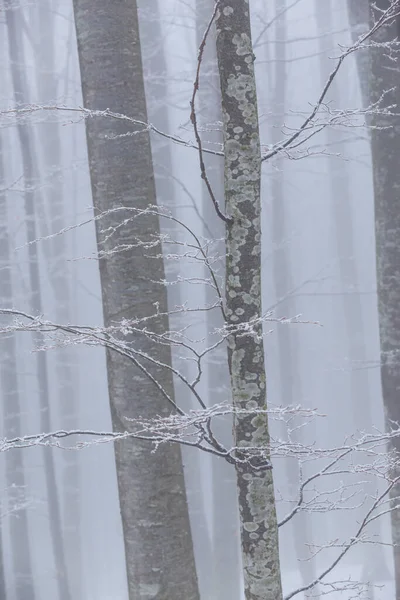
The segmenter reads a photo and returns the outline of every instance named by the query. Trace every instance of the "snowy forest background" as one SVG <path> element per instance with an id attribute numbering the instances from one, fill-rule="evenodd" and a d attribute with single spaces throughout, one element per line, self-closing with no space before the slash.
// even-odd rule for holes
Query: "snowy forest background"
<path id="1" fill-rule="evenodd" d="M 271 437 L 311 447 L 340 447 L 362 432 L 383 432 L 385 428 L 380 375 L 380 353 L 375 264 L 374 198 L 369 130 L 365 125 L 363 86 L 355 53 L 345 59 L 326 98 L 318 132 L 305 145 L 262 164 L 262 290 L 264 311 L 272 311 L 265 328 L 268 406 L 302 406 L 308 418 L 270 419 Z M 69 0 L 3 0 L 0 5 L 0 304 L 59 323 L 102 327 L 103 314 L 84 117 L 80 111 L 63 110 L 83 107 L 73 5 Z M 0 454 L 1 598 L 8 600 L 128 600 L 128 591 L 113 444 L 81 436 L 69 441 L 70 450 L 42 446 L 10 449 Z M 141 47 L 149 123 L 174 139 L 150 131 L 158 206 L 164 206 L 211 247 L 211 255 L 220 253 L 224 230 L 213 209 L 200 175 L 189 107 L 196 72 L 198 49 L 213 9 L 213 0 L 138 0 Z M 301 123 L 317 99 L 338 57 L 364 30 L 350 24 L 347 0 L 250 0 L 262 150 L 266 150 Z M 24 324 L 27 331 L 8 332 L 0 338 L 0 435 L 5 438 L 58 430 L 112 431 L 104 348 L 78 343 L 59 347 Z M 308 486 L 305 499 L 314 505 L 280 529 L 280 554 L 283 589 L 287 597 L 334 561 L 339 549 L 355 532 L 381 483 L 365 465 L 371 462 L 363 453 L 345 463 L 343 470 Z M 241 600 L 243 596 L 234 466 L 196 449 L 182 448 L 196 566 L 202 600 Z M 369 529 L 367 537 L 348 552 L 319 588 L 309 591 L 309 597 L 328 594 L 335 598 L 395 599 L 391 522 L 387 511 Z M 175 327 L 187 329 L 198 348 L 213 344 L 214 321 L 210 311 L 190 310 L 213 301 L 205 284 L 204 266 L 189 255 L 184 234 L 179 248 L 164 248 L 170 308 L 184 307 L 172 317 Z M 221 112 L 215 53 L 210 40 L 202 62 L 197 117 L 206 148 L 221 149 Z M 299 461 L 282 455 L 272 460 L 278 522 L 295 506 L 299 484 Z M 227 371 L 218 351 L 207 358 L 199 386 L 207 406 L 227 401 Z M 206 160 L 213 186 L 222 194 L 222 157 L 208 154 Z M 196 370 L 180 347 L 173 349 L 174 364 L 189 378 Z M 175 389 L 178 404 L 198 409 L 177 379 Z M 230 417 L 216 419 L 216 431 L 230 439 Z M 315 472 L 315 461 L 304 461 L 302 477 Z M 330 117 L 344 108 L 348 114 L 326 127 Z M 139 598 L 165 598 L 147 588 Z M 8 315 L 0 318 L 3 331 L 10 322 Z M 351 580 L 378 585 L 353 586 Z M 24 113 L 12 109 L 30 106 Z"/>

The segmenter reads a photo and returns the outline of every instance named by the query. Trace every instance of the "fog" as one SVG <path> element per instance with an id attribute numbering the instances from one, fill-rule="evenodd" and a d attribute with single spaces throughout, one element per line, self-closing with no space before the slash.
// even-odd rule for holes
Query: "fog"
<path id="1" fill-rule="evenodd" d="M 380 353 L 375 260 L 374 200 L 369 130 L 365 121 L 356 56 L 347 56 L 325 98 L 315 133 L 305 144 L 262 163 L 262 310 L 270 316 L 264 321 L 268 407 L 301 406 L 313 416 L 270 419 L 271 438 L 317 448 L 339 448 L 361 433 L 385 431 L 380 374 Z M 69 0 L 14 0 L 1 4 L 0 172 L 1 304 L 58 323 L 97 327 L 103 325 L 102 299 L 84 117 L 79 108 L 83 106 L 73 7 Z M 77 435 L 66 450 L 49 445 L 11 449 L 0 453 L 1 533 L 6 600 L 69 600 L 61 596 L 57 540 L 64 555 L 71 598 L 86 600 L 129 600 L 113 442 Z M 190 112 L 199 45 L 212 12 L 213 1 L 140 0 L 138 6 L 142 55 L 149 123 L 174 139 L 150 132 L 158 207 L 165 207 L 202 240 L 208 240 L 210 255 L 217 259 L 216 274 L 223 279 L 223 226 L 214 213 L 200 172 Z M 83 341 L 65 344 L 56 337 L 25 331 L 3 332 L 10 319 L 1 315 L 0 362 L 1 436 L 7 439 L 51 430 L 112 431 L 105 349 Z M 346 0 L 291 0 L 272 2 L 250 1 L 262 152 L 299 127 L 317 100 L 342 50 L 352 44 Z M 305 502 L 317 498 L 315 511 L 304 511 L 279 530 L 282 588 L 285 595 L 315 578 L 335 559 L 341 544 L 355 533 L 374 497 L 384 488 L 366 467 L 368 456 L 345 459 L 335 474 L 307 487 Z M 218 457 L 183 446 L 184 470 L 201 600 L 243 600 L 235 468 Z M 203 265 L 186 250 L 191 234 L 161 220 L 169 308 L 186 307 L 170 317 L 171 327 L 185 330 L 199 352 L 214 343 L 219 322 L 201 307 L 211 302 Z M 369 525 L 369 541 L 352 547 L 324 581 L 339 582 L 296 594 L 299 599 L 329 593 L 332 598 L 395 599 L 392 541 L 389 513 Z M 201 71 L 197 114 L 204 147 L 219 151 L 223 140 L 219 85 L 213 33 L 207 43 Z M 278 521 L 284 519 L 297 501 L 300 465 L 295 455 L 272 458 Z M 230 401 L 225 345 L 207 357 L 198 389 L 208 405 Z M 223 195 L 223 157 L 209 153 L 205 159 L 212 183 L 221 202 Z M 196 365 L 179 345 L 173 349 L 173 366 L 188 378 L 196 377 Z M 178 404 L 186 410 L 199 408 L 177 377 L 174 389 Z M 214 429 L 229 446 L 232 442 L 230 417 L 217 417 Z M 326 464 L 318 458 L 301 462 L 302 477 L 307 478 Z M 379 586 L 359 592 L 342 582 L 359 580 Z M 31 582 L 21 584 L 21 563 L 31 560 Z M 328 127 L 325 121 L 344 109 L 347 114 Z M 43 359 L 47 369 L 48 395 L 43 388 Z M 169 234 L 181 244 L 172 249 L 166 240 Z M 357 460 L 351 476 L 345 472 Z M 30 106 L 25 112 L 11 110 Z"/>

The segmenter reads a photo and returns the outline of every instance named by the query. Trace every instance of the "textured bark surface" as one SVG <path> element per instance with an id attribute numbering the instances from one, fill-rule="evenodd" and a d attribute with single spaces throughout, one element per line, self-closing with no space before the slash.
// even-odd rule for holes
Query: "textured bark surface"
<path id="1" fill-rule="evenodd" d="M 129 592 L 131 600 L 155 598 L 159 600 L 198 600 L 198 593 L 180 450 L 177 445 L 165 446 L 158 452 L 151 454 L 149 444 L 126 439 L 115 446 L 118 482 L 125 547 Z M 92 109 L 109 109 L 142 120 L 147 120 L 136 7 L 135 2 L 116 3 L 105 0 L 98 1 L 94 12 L 91 0 L 75 0 L 74 5 L 84 102 L 86 107 Z M 152 241 L 159 231 L 158 218 L 149 214 L 119 227 L 116 235 L 106 236 L 104 229 L 120 225 L 124 217 L 131 218 L 133 213 L 110 214 L 97 224 L 99 249 L 107 251 L 119 244 L 133 244 L 129 250 L 113 254 L 100 261 L 100 269 L 105 321 L 107 325 L 126 319 L 155 314 L 154 303 L 158 302 L 161 313 L 166 310 L 166 291 L 158 282 L 164 278 L 162 259 L 158 258 L 159 247 L 145 249 L 134 245 L 136 237 Z M 93 199 L 96 213 L 123 206 L 143 209 L 156 202 L 148 132 L 112 139 L 105 137 L 135 132 L 135 127 L 121 121 L 104 118 L 92 118 L 87 121 L 87 134 Z M 130 424 L 126 419 L 140 416 L 146 418 L 168 414 L 169 406 L 149 378 L 129 361 L 117 354 L 108 353 L 107 360 L 110 401 L 113 426 L 118 431 L 129 429 Z M 169 364 L 170 354 L 168 346 L 154 345 L 144 336 L 125 336 L 124 342 L 151 355 L 159 361 Z M 163 367 L 153 367 L 147 360 L 146 366 L 167 391 L 172 395 L 172 377 Z M 160 332 L 165 331 L 168 325 L 165 319 L 161 319 L 153 327 Z"/>
<path id="2" fill-rule="evenodd" d="M 387 114 L 373 115 L 372 125 L 381 129 L 371 129 L 371 141 L 375 203 L 375 218 L 378 304 L 381 351 L 381 379 L 385 414 L 389 428 L 400 425 L 400 246 L 400 172 L 399 168 L 400 132 L 398 117 Z M 385 91 L 380 107 L 394 106 L 391 112 L 398 113 L 400 95 L 398 66 L 390 58 L 387 48 L 372 48 L 371 53 L 371 69 L 370 86 L 371 102 L 379 101 Z M 396 589 L 396 599 L 400 600 L 400 485 L 392 489 L 392 504 L 398 508 L 391 513 L 394 550 Z M 374 39 L 379 42 L 397 41 L 397 33 L 396 22 L 389 26 L 380 29 Z M 399 437 L 392 440 L 392 449 L 400 453 Z M 388 5 L 387 0 L 379 0 L 376 4 L 378 8 L 387 9 Z M 397 467 L 393 475 L 398 476 L 400 471 Z"/>
<path id="3" fill-rule="evenodd" d="M 226 304 L 227 326 L 233 328 L 228 341 L 228 352 L 233 402 L 236 407 L 248 409 L 266 408 L 266 382 L 261 317 L 261 282 L 260 259 L 261 255 L 260 194 L 261 161 L 256 91 L 250 25 L 249 4 L 247 0 L 221 0 L 216 18 L 217 36 L 217 52 L 221 85 L 224 131 L 225 166 L 225 209 L 229 217 L 226 232 Z M 267 452 L 269 441 L 267 416 L 240 415 L 235 419 L 234 430 L 239 459 L 248 457 L 247 447 L 254 447 L 254 457 L 237 465 L 237 475 L 241 529 L 241 540 L 246 600 L 278 600 L 282 598 L 278 538 L 272 471 L 266 467 L 266 458 L 260 458 L 257 447 Z M 246 324 L 256 322 L 250 331 Z"/>

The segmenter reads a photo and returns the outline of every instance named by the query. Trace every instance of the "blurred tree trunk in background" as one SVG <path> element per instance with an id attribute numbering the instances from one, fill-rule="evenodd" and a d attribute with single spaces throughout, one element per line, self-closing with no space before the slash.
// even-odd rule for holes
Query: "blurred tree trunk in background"
<path id="1" fill-rule="evenodd" d="M 115 450 L 130 599 L 195 600 L 199 599 L 180 449 L 178 445 L 168 444 L 156 453 L 151 453 L 148 443 L 130 438 L 116 443 Z M 91 0 L 74 0 L 75 18 L 84 102 L 87 109 L 108 109 L 147 122 L 136 2 L 122 3 L 98 0 L 95 12 Z M 139 242 L 152 240 L 160 233 L 157 215 L 148 213 L 136 218 L 129 212 L 109 213 L 96 223 L 99 250 L 107 253 L 100 261 L 100 269 L 105 324 L 109 326 L 123 319 L 140 319 L 154 314 L 156 302 L 162 315 L 167 309 L 166 290 L 160 283 L 165 279 L 159 244 L 144 248 Z M 92 192 L 96 215 L 123 206 L 143 210 L 156 202 L 149 134 L 131 123 L 105 117 L 88 118 L 86 125 Z M 167 416 L 171 408 L 164 396 L 144 372 L 118 353 L 107 352 L 108 380 L 113 427 L 117 431 L 129 430 L 131 425 L 125 418 Z M 157 344 L 145 335 L 131 333 L 124 337 L 124 342 L 165 364 L 171 361 L 169 345 Z M 145 365 L 166 392 L 173 397 L 172 375 L 168 370 L 146 361 Z M 161 334 L 168 330 L 168 320 L 161 316 L 151 321 L 154 330 Z M 124 251 L 106 255 L 120 244 L 130 246 Z M 125 226 L 120 225 L 125 216 L 128 220 Z M 117 226 L 118 237 L 111 233 Z"/>
<path id="2" fill-rule="evenodd" d="M 370 19 L 369 15 L 370 9 L 369 4 L 370 0 L 347 0 L 347 5 L 352 43 L 356 42 L 360 36 L 368 32 L 370 27 Z M 360 88 L 364 107 L 369 106 L 369 94 L 370 58 L 369 49 L 363 49 L 356 52 L 355 56 L 359 73 Z"/>
<path id="3" fill-rule="evenodd" d="M 16 451 L 4 453 L 7 491 L 4 495 L 7 499 L 7 504 L 2 505 L 2 511 L 9 516 L 9 523 L 11 554 L 11 561 L 13 572 L 13 588 L 16 600 L 35 600 L 35 590 L 32 569 L 26 500 L 26 490 L 23 452 Z M 21 436 L 21 408 L 17 367 L 17 355 L 15 333 L 10 332 L 0 338 L 0 372 L 3 427 L 2 435 L 12 438 Z M 4 157 L 4 148 L 8 146 L 3 132 L 0 136 L 0 299 L 1 307 L 11 309 L 14 305 L 11 270 L 12 270 L 8 224 L 7 196 Z M 6 598 L 5 590 L 4 567 L 0 547 L 0 599 Z M 7 318 L 1 316 L 0 320 L 7 324 Z"/>
<path id="4" fill-rule="evenodd" d="M 36 189 L 39 179 L 39 172 L 37 161 L 32 128 L 21 119 L 17 120 L 17 132 L 19 140 L 25 188 L 24 192 L 29 263 L 30 309 L 35 316 L 43 313 L 42 306 L 41 285 L 38 256 L 35 209 L 37 209 L 38 199 Z M 50 532 L 54 556 L 55 572 L 60 600 L 71 600 L 63 544 L 63 536 L 60 509 L 53 452 L 50 448 L 43 447 L 43 454 Z M 29 88 L 26 75 L 22 33 L 24 29 L 18 9 L 20 4 L 15 3 L 13 8 L 5 11 L 12 81 L 14 89 L 14 99 L 17 106 L 29 102 Z M 51 431 L 51 419 L 47 357 L 45 352 L 36 352 L 37 362 L 38 390 L 40 409 L 40 424 L 42 431 Z M 40 333 L 34 335 L 34 347 L 41 347 L 43 343 L 43 337 Z"/>
<path id="5" fill-rule="evenodd" d="M 162 17 L 158 0 L 144 0 L 142 8 L 139 1 L 141 43 L 143 62 L 145 70 L 144 75 L 148 120 L 161 131 L 170 131 L 169 105 L 168 68 L 165 52 L 165 41 L 163 36 Z M 201 597 L 212 600 L 212 580 L 211 575 L 213 562 L 210 550 L 211 544 L 206 518 L 203 493 L 201 462 L 206 457 L 195 450 L 183 446 L 181 450 L 184 466 L 184 472 L 195 557 Z M 179 218 L 179 208 L 176 191 L 180 183 L 173 175 L 173 159 L 171 149 L 172 142 L 159 135 L 152 135 L 151 144 L 158 206 L 167 208 L 174 217 Z M 167 287 L 169 311 L 175 311 L 184 305 L 186 300 L 179 278 L 185 276 L 183 263 L 175 258 L 165 262 L 164 268 L 167 280 L 175 283 Z M 175 394 L 178 404 L 184 408 L 196 408 L 193 404 L 191 391 L 179 378 L 175 378 L 174 384 Z M 165 220 L 160 223 L 162 233 L 172 240 L 182 239 L 182 228 L 172 221 Z M 188 362 L 182 357 L 183 349 L 176 351 L 172 350 L 172 359 L 175 368 L 189 379 Z M 170 314 L 169 320 L 171 329 L 176 331 L 184 327 L 185 313 Z M 174 246 L 167 244 L 164 252 L 176 254 L 180 251 Z"/>
<path id="6" fill-rule="evenodd" d="M 400 142 L 398 119 L 400 103 L 399 73 L 393 58 L 398 56 L 398 48 L 394 45 L 391 53 L 390 43 L 399 43 L 396 21 L 380 29 L 373 40 L 387 46 L 370 47 L 370 103 L 379 103 L 379 110 L 372 115 L 371 122 L 374 128 L 370 130 L 374 186 L 378 305 L 381 352 L 381 378 L 383 399 L 388 428 L 400 426 L 400 403 L 399 399 L 400 381 L 400 199 L 400 173 L 399 164 Z M 396 599 L 400 600 L 400 484 L 392 489 L 391 497 L 393 510 L 391 514 L 396 586 Z M 390 447 L 397 455 L 397 463 L 393 467 L 393 477 L 400 477 L 400 469 L 398 465 L 400 458 L 400 437 L 395 437 L 390 440 Z M 371 24 L 375 15 L 379 19 L 379 9 L 384 10 L 388 8 L 388 0 L 371 1 L 371 6 L 376 6 L 378 11 L 371 10 Z M 386 111 L 387 106 L 392 108 Z"/>
<path id="7" fill-rule="evenodd" d="M 354 238 L 354 225 L 348 163 L 345 159 L 346 149 L 343 139 L 345 133 L 341 127 L 329 126 L 326 130 L 326 141 L 329 152 L 340 156 L 329 156 L 331 221 L 338 265 L 341 307 L 348 348 L 346 353 L 349 364 L 351 410 L 354 430 L 369 431 L 373 425 L 373 403 L 375 399 L 371 397 L 368 369 L 356 368 L 367 363 L 366 324 L 363 317 L 363 306 L 356 260 L 356 244 Z M 322 3 L 316 0 L 315 6 L 319 38 L 321 89 L 325 84 L 331 71 L 329 59 L 335 47 L 334 37 L 332 31 L 334 3 L 330 0 L 326 0 Z M 360 561 L 363 565 L 362 580 L 372 583 L 388 576 L 382 546 L 367 544 L 358 549 L 361 554 Z M 327 100 L 332 101 L 332 110 L 342 110 L 340 88 L 337 79 L 333 79 Z M 378 484 L 377 479 L 367 478 L 362 474 L 360 478 L 369 497 L 373 497 Z M 368 535 L 375 539 L 381 540 L 381 520 L 375 520 L 368 529 Z M 374 596 L 374 589 L 372 584 L 369 590 L 370 597 Z M 364 53 L 364 57 L 369 57 L 364 50 L 355 54 Z M 353 526 L 351 517 L 347 526 Z M 359 9 L 364 8 L 362 0 Z"/>
<path id="8" fill-rule="evenodd" d="M 217 13 L 217 53 L 222 99 L 225 160 L 224 181 L 226 219 L 226 281 L 225 304 L 226 326 L 230 332 L 228 340 L 228 355 L 233 405 L 239 409 L 266 409 L 266 380 L 261 315 L 261 207 L 260 196 L 261 158 L 256 86 L 253 63 L 254 59 L 251 36 L 249 4 L 240 0 L 221 0 Z M 272 471 L 269 465 L 269 436 L 267 415 L 235 414 L 234 431 L 237 456 L 240 460 L 236 466 L 241 528 L 241 543 L 246 600 L 282 600 L 277 522 Z M 246 331 L 252 321 L 252 329 Z"/>
<path id="9" fill-rule="evenodd" d="M 62 503 L 63 535 L 69 579 L 72 596 L 77 599 L 82 593 L 81 553 L 80 532 L 80 486 L 79 457 L 77 452 L 62 452 L 60 458 L 62 473 Z M 45 212 L 49 220 L 45 225 L 48 234 L 57 233 L 65 227 L 65 212 L 67 199 L 64 195 L 64 189 L 62 179 L 62 150 L 60 136 L 60 125 L 50 113 L 40 129 L 40 145 L 42 164 L 43 189 L 45 190 Z M 55 27 L 56 21 L 51 1 L 41 0 L 36 7 L 36 27 L 30 27 L 31 36 L 35 39 L 36 65 L 35 69 L 39 102 L 45 104 L 58 104 L 58 79 L 55 50 L 57 32 Z M 65 235 L 58 235 L 47 241 L 51 251 L 46 255 L 48 275 L 54 298 L 55 316 L 56 322 L 71 323 L 71 292 L 70 288 L 71 272 L 67 260 Z M 77 366 L 74 362 L 75 353 L 67 346 L 54 351 L 55 361 L 55 370 L 60 420 L 59 426 L 67 430 L 75 429 L 78 424 L 78 412 Z"/>
<path id="10" fill-rule="evenodd" d="M 236 478 L 234 468 L 228 463 L 212 456 L 211 468 L 212 478 L 212 593 L 211 598 L 218 600 L 239 600 L 242 596 L 239 525 Z M 221 129 L 222 118 L 220 84 L 216 61 L 215 30 L 213 27 L 208 36 L 201 63 L 200 84 L 197 100 L 197 117 L 204 146 L 216 150 L 223 140 Z M 216 213 L 206 185 L 202 181 L 201 200 L 203 219 L 203 236 L 208 242 L 208 254 L 221 290 L 224 286 L 225 272 L 225 225 Z M 208 402 L 210 406 L 225 402 L 230 394 L 229 370 L 227 363 L 227 346 L 224 342 L 208 354 L 207 363 Z M 224 321 L 219 305 L 219 299 L 207 268 L 204 276 L 207 281 L 205 299 L 206 306 L 215 308 L 206 311 L 206 343 L 208 347 L 214 346 L 220 337 L 217 332 L 222 330 Z M 203 158 L 211 186 L 216 197 L 220 200 L 223 207 L 224 186 L 223 159 L 206 153 Z M 199 48 L 214 8 L 214 0 L 199 0 L 196 4 L 196 16 L 197 48 Z M 231 417 L 220 417 L 213 420 L 213 430 L 218 439 L 222 441 L 226 447 L 231 447 L 233 443 Z"/>
<path id="11" fill-rule="evenodd" d="M 274 161 L 275 169 L 270 178 L 272 210 L 271 219 L 271 234 L 273 246 L 273 275 L 278 318 L 286 315 L 290 318 L 297 314 L 295 302 L 289 295 L 295 286 L 291 269 L 290 240 L 290 233 L 286 224 L 287 210 L 285 203 L 285 179 L 283 168 L 285 157 L 278 155 Z M 271 144 L 278 144 L 281 139 L 285 120 L 286 102 L 286 47 L 287 41 L 285 0 L 275 0 L 274 61 L 274 77 L 271 81 L 271 103 L 270 110 L 272 114 Z M 276 340 L 279 370 L 279 401 L 284 406 L 295 406 L 303 403 L 301 383 L 297 328 L 289 324 L 282 324 L 276 328 L 274 335 Z M 288 526 L 292 528 L 297 565 L 305 586 L 316 579 L 315 561 L 311 558 L 309 548 L 313 546 L 311 517 L 305 510 L 296 515 Z M 284 459 L 290 499 L 295 500 L 298 496 L 301 483 L 299 465 L 298 461 L 292 456 Z M 305 443 L 300 418 L 291 422 L 291 443 Z M 315 596 L 318 589 L 312 588 L 310 593 Z M 287 437 L 287 428 L 285 423 L 283 436 Z"/>

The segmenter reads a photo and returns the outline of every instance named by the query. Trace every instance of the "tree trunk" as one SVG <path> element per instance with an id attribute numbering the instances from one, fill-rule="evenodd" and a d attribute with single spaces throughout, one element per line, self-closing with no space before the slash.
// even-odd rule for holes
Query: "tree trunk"
<path id="1" fill-rule="evenodd" d="M 115 452 L 126 558 L 129 593 L 131 600 L 153 597 L 163 600 L 195 600 L 199 598 L 185 490 L 180 449 L 177 445 L 166 445 L 158 452 L 152 454 L 148 443 L 130 439 L 116 443 Z M 75 17 L 84 101 L 87 109 L 107 109 L 147 122 L 136 3 L 116 3 L 103 0 L 98 1 L 94 12 L 91 0 L 74 0 Z M 130 249 L 100 258 L 100 266 L 105 324 L 110 325 L 121 319 L 139 319 L 155 314 L 155 302 L 163 314 L 167 310 L 166 292 L 159 282 L 164 280 L 164 270 L 159 247 L 144 248 L 136 243 L 138 239 L 147 241 L 160 233 L 158 218 L 150 213 L 132 219 L 132 212 L 107 213 L 97 224 L 98 249 L 108 252 L 120 244 L 128 244 Z M 145 209 L 156 201 L 148 131 L 111 139 L 105 137 L 137 132 L 136 125 L 114 119 L 97 117 L 87 120 L 88 153 L 94 206 L 97 214 L 119 207 Z M 131 424 L 125 418 L 166 416 L 171 410 L 163 395 L 141 368 L 119 355 L 108 352 L 107 357 L 110 403 L 113 426 L 116 431 L 128 430 Z M 170 364 L 170 348 L 165 345 L 154 344 L 148 336 L 137 333 L 124 337 L 125 343 L 165 364 Z M 144 365 L 167 393 L 172 396 L 172 377 L 167 369 L 146 361 Z M 167 319 L 160 317 L 152 321 L 157 332 L 162 333 L 168 329 Z M 104 231 L 117 226 L 118 239 Z M 121 226 L 124 217 L 128 219 L 127 225 Z"/>
<path id="2" fill-rule="evenodd" d="M 34 315 L 42 315 L 41 285 L 37 246 L 35 242 L 37 238 L 36 229 L 35 208 L 37 199 L 35 188 L 38 182 L 38 171 L 31 129 L 19 120 L 17 126 L 24 175 L 26 224 L 29 259 L 30 308 Z M 50 448 L 44 448 L 43 452 L 47 498 L 48 500 L 49 522 L 58 588 L 60 600 L 70 600 L 70 595 L 64 553 L 62 527 L 53 452 Z M 22 26 L 18 21 L 17 5 L 14 9 L 5 10 L 5 14 L 8 37 L 8 44 L 15 103 L 20 104 L 28 101 L 28 85 L 25 72 L 23 68 L 24 64 L 23 42 L 21 34 Z M 51 425 L 47 357 L 45 352 L 37 352 L 37 365 L 40 411 L 40 422 L 42 431 L 51 431 Z M 34 335 L 34 343 L 37 348 L 43 345 L 43 338 L 41 333 Z"/>
<path id="3" fill-rule="evenodd" d="M 372 116 L 371 122 L 374 128 L 370 130 L 374 186 L 378 305 L 381 352 L 381 381 L 385 414 L 389 430 L 400 425 L 400 404 L 399 400 L 400 380 L 400 225 L 399 194 L 400 186 L 399 153 L 400 147 L 398 116 L 390 113 L 398 113 L 400 104 L 399 74 L 390 55 L 389 47 L 371 47 L 370 52 L 371 69 L 370 78 L 371 103 L 380 101 L 380 109 L 390 106 L 395 107 L 386 112 L 382 111 Z M 391 514 L 396 586 L 396 599 L 400 600 L 400 486 L 396 485 L 391 494 L 393 510 Z M 386 43 L 398 42 L 398 33 L 395 22 L 379 30 L 374 40 Z M 390 448 L 400 454 L 400 441 L 397 437 L 391 440 Z M 382 10 L 388 8 L 388 0 L 379 0 L 373 4 Z M 399 476 L 400 470 L 398 466 L 394 470 L 393 476 Z M 398 52 L 394 47 L 394 57 Z"/>
<path id="4" fill-rule="evenodd" d="M 250 26 L 249 3 L 241 0 L 223 0 L 219 3 L 216 21 L 217 31 L 217 53 L 221 87 L 224 130 L 225 167 L 224 172 L 226 222 L 226 325 L 230 333 L 228 340 L 228 358 L 234 407 L 240 409 L 266 409 L 266 379 L 261 317 L 261 251 L 260 194 L 261 160 L 257 100 Z M 241 542 L 246 600 L 280 600 L 282 596 L 278 536 L 273 480 L 269 460 L 269 437 L 267 415 L 260 413 L 256 416 L 244 413 L 235 415 L 234 430 L 237 459 L 236 468 L 241 528 Z M 253 324 L 249 331 L 248 325 L 252 320 Z"/>

